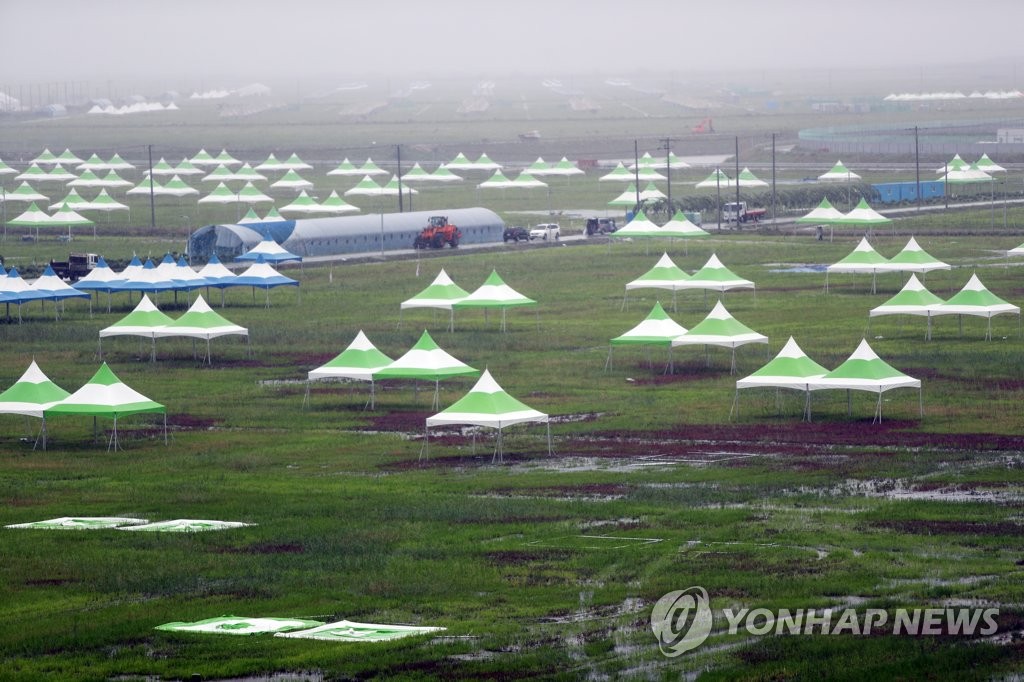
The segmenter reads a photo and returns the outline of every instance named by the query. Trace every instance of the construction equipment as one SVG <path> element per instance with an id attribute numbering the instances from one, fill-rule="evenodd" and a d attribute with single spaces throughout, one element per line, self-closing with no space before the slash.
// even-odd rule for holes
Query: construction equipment
<path id="1" fill-rule="evenodd" d="M 449 223 L 447 216 L 433 216 L 428 219 L 428 224 L 415 239 L 413 245 L 413 249 L 423 249 L 428 248 L 441 249 L 447 244 L 453 248 L 457 247 L 462 236 L 461 232 L 456 226 Z"/>
<path id="2" fill-rule="evenodd" d="M 703 119 L 691 129 L 691 133 L 697 133 L 701 134 L 708 133 L 714 133 L 715 131 L 713 127 L 712 119 L 709 117 Z"/>

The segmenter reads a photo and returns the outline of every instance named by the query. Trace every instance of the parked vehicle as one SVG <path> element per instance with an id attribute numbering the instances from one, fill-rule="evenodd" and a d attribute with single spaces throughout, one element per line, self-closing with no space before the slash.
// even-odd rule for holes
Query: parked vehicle
<path id="1" fill-rule="evenodd" d="M 618 228 L 615 219 L 607 218 L 591 218 L 587 220 L 585 232 L 586 236 L 602 235 L 614 233 Z"/>
<path id="2" fill-rule="evenodd" d="M 545 241 L 552 240 L 556 241 L 560 239 L 560 226 L 556 223 L 546 223 L 534 226 L 529 232 L 529 239 L 532 240 L 540 239 Z"/>
<path id="3" fill-rule="evenodd" d="M 506 242 L 512 241 L 516 242 L 523 241 L 527 241 L 531 238 L 529 232 L 525 227 L 519 226 L 508 226 L 503 233 L 503 240 Z"/>
<path id="4" fill-rule="evenodd" d="M 96 266 L 98 255 L 91 253 L 70 253 L 67 261 L 58 261 L 50 260 L 50 266 L 56 275 L 62 279 L 74 281 L 86 276 Z"/>
<path id="5" fill-rule="evenodd" d="M 758 222 L 767 214 L 767 209 L 761 208 L 747 208 L 747 202 L 731 202 L 723 204 L 723 220 L 727 222 L 747 223 L 748 222 Z"/>
<path id="6" fill-rule="evenodd" d="M 413 249 L 420 249 L 428 248 L 441 249 L 447 244 L 453 248 L 457 247 L 462 236 L 461 232 L 456 226 L 449 223 L 447 216 L 431 216 L 428 220 L 428 224 L 414 240 Z"/>

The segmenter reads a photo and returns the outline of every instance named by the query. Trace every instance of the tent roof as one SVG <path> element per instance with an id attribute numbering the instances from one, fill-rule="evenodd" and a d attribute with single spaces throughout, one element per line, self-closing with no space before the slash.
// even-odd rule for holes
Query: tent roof
<path id="1" fill-rule="evenodd" d="M 860 179 L 861 176 L 848 170 L 839 159 L 830 170 L 823 174 L 818 176 L 818 179 L 824 181 L 840 181 Z"/>
<path id="2" fill-rule="evenodd" d="M 470 294 L 453 282 L 443 267 L 432 283 L 419 293 L 401 303 L 400 309 L 428 307 L 451 310 L 453 304 L 463 299 Z"/>
<path id="3" fill-rule="evenodd" d="M 236 257 L 235 261 L 253 261 L 258 260 L 261 255 L 266 262 L 273 262 L 302 261 L 302 257 L 288 251 L 271 238 L 266 238 L 253 247 L 248 251 Z"/>
<path id="4" fill-rule="evenodd" d="M 962 314 L 985 317 L 989 318 L 996 315 L 1006 313 L 1013 313 L 1020 314 L 1020 308 L 1007 302 L 989 291 L 975 274 L 970 279 L 959 292 L 942 304 L 935 307 L 932 315 Z"/>
<path id="5" fill-rule="evenodd" d="M 922 382 L 906 375 L 886 363 L 875 353 L 866 340 L 862 339 L 861 343 L 851 356 L 837 368 L 810 383 L 809 390 L 834 389 L 861 390 L 879 393 L 897 388 L 908 387 L 920 388 Z"/>
<path id="6" fill-rule="evenodd" d="M 204 339 L 210 339 L 228 335 L 237 335 L 248 336 L 248 330 L 229 321 L 213 310 L 212 310 L 200 294 L 183 316 L 154 331 L 157 338 L 179 336 Z"/>
<path id="7" fill-rule="evenodd" d="M 548 415 L 530 408 L 504 391 L 491 376 L 489 370 L 485 369 L 473 388 L 463 397 L 446 409 L 426 419 L 427 426 L 450 424 L 467 424 L 500 429 L 513 424 L 528 422 L 548 422 Z"/>
<path id="8" fill-rule="evenodd" d="M 0 414 L 18 414 L 37 417 L 42 417 L 45 409 L 69 396 L 69 392 L 52 382 L 42 371 L 33 359 L 29 366 L 19 379 L 6 390 L 0 393 Z"/>
<path id="9" fill-rule="evenodd" d="M 687 332 L 672 341 L 672 346 L 695 345 L 713 345 L 732 348 L 751 343 L 768 343 L 768 337 L 754 331 L 734 318 L 719 300 L 706 318 L 696 325 Z"/>
<path id="10" fill-rule="evenodd" d="M 851 225 L 868 225 L 887 224 L 892 222 L 892 220 L 880 214 L 870 207 L 865 199 L 862 198 L 856 207 L 842 217 L 838 224 Z"/>
<path id="11" fill-rule="evenodd" d="M 663 253 L 658 262 L 646 273 L 626 284 L 626 290 L 645 288 L 657 288 L 673 290 L 682 288 L 681 284 L 690 277 L 674 263 L 667 253 Z"/>
<path id="12" fill-rule="evenodd" d="M 705 237 L 710 236 L 709 233 L 690 221 L 681 210 L 676 212 L 669 221 L 662 225 L 659 231 L 659 236 L 675 238 L 686 238 Z"/>
<path id="13" fill-rule="evenodd" d="M 441 379 L 455 376 L 478 375 L 479 371 L 458 360 L 446 352 L 437 345 L 427 331 L 424 331 L 417 343 L 403 355 L 373 374 L 374 378 L 403 378 L 432 380 L 436 381 Z"/>
<path id="14" fill-rule="evenodd" d="M 712 254 L 706 264 L 679 286 L 683 289 L 707 289 L 722 292 L 734 289 L 747 288 L 751 289 L 756 287 L 752 281 L 741 278 L 724 266 L 718 258 L 716 254 Z"/>
<path id="15" fill-rule="evenodd" d="M 929 316 L 933 313 L 935 307 L 944 303 L 943 299 L 932 293 L 918 280 L 913 273 L 905 286 L 895 295 L 884 303 L 869 311 L 869 317 L 888 315 L 903 314 Z"/>
<path id="16" fill-rule="evenodd" d="M 817 207 L 804 216 L 797 218 L 795 222 L 802 223 L 827 224 L 838 224 L 842 219 L 844 214 L 833 206 L 829 201 L 827 197 L 824 197 Z"/>
<path id="17" fill-rule="evenodd" d="M 659 302 L 656 302 L 647 317 L 637 325 L 623 334 L 610 340 L 611 345 L 655 345 L 670 346 L 673 339 L 687 332 L 686 328 L 680 325 L 669 317 Z"/>
<path id="18" fill-rule="evenodd" d="M 827 267 L 827 272 L 871 273 L 886 271 L 889 263 L 887 259 L 876 251 L 864 236 L 853 251 L 838 262 Z"/>
<path id="19" fill-rule="evenodd" d="M 361 329 L 348 347 L 330 361 L 308 373 L 308 379 L 312 380 L 332 378 L 344 378 L 368 381 L 372 379 L 375 372 L 391 364 L 393 360 L 375 347 Z"/>
<path id="20" fill-rule="evenodd" d="M 100 338 L 125 335 L 143 336 L 149 338 L 155 338 L 157 329 L 170 324 L 173 320 L 154 305 L 147 295 L 143 294 L 142 298 L 133 311 L 114 324 L 100 330 L 99 334 Z"/>
<path id="21" fill-rule="evenodd" d="M 482 308 L 496 307 L 501 308 L 528 305 L 535 305 L 536 301 L 527 297 L 516 291 L 506 284 L 494 269 L 482 285 L 459 301 L 453 303 L 453 308 L 467 308 L 471 307 Z"/>
<path id="22" fill-rule="evenodd" d="M 905 247 L 897 254 L 890 259 L 886 269 L 897 271 L 925 273 L 934 270 L 947 270 L 952 269 L 950 265 L 931 256 L 918 245 L 915 238 L 911 237 Z"/>
<path id="23" fill-rule="evenodd" d="M 789 388 L 807 391 L 809 380 L 819 378 L 827 374 L 828 370 L 807 356 L 792 336 L 777 355 L 760 369 L 748 376 L 737 381 L 737 388 L 768 387 Z"/>
<path id="24" fill-rule="evenodd" d="M 611 238 L 640 238 L 657 237 L 662 236 L 659 228 L 654 222 L 650 220 L 642 210 L 638 210 L 631 221 L 621 228 L 610 234 Z"/>
<path id="25" fill-rule="evenodd" d="M 90 380 L 81 388 L 57 404 L 44 410 L 44 414 L 75 414 L 97 416 L 117 417 L 123 415 L 152 412 L 166 413 L 165 407 L 151 400 L 120 381 L 105 362 L 104 362 Z"/>

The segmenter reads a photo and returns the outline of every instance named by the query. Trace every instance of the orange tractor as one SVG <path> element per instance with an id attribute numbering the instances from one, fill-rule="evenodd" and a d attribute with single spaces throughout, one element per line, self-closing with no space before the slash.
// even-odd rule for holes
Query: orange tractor
<path id="1" fill-rule="evenodd" d="M 447 216 L 433 216 L 428 219 L 428 224 L 415 239 L 413 245 L 414 249 L 434 248 L 441 249 L 447 244 L 453 248 L 457 247 L 463 233 L 455 225 L 449 224 Z"/>

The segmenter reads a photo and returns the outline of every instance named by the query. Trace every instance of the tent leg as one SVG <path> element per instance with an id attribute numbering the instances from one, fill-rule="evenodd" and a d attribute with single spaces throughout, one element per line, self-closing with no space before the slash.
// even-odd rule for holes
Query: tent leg
<path id="1" fill-rule="evenodd" d="M 851 392 L 848 388 L 847 390 L 848 406 L 848 417 L 853 415 L 852 414 L 852 399 Z"/>
<path id="2" fill-rule="evenodd" d="M 435 389 L 432 406 L 435 410 L 439 409 L 439 379 L 435 383 Z"/>
<path id="3" fill-rule="evenodd" d="M 923 410 L 923 389 L 919 388 L 919 415 L 922 420 L 924 415 Z"/>
<path id="4" fill-rule="evenodd" d="M 610 370 L 612 366 L 612 360 L 613 346 L 609 344 L 609 350 L 608 355 L 606 359 L 605 370 L 606 372 Z"/>
<path id="5" fill-rule="evenodd" d="M 734 393 L 734 400 L 730 409 L 729 420 L 732 421 L 734 413 L 735 413 L 738 420 L 738 397 L 739 393 L 737 388 Z"/>
<path id="6" fill-rule="evenodd" d="M 421 444 L 421 448 L 419 456 L 419 461 L 421 461 L 428 456 L 428 451 L 429 445 L 428 441 L 429 437 L 429 429 L 425 426 L 423 443 Z"/>
<path id="7" fill-rule="evenodd" d="M 627 303 L 628 291 L 627 289 L 624 293 L 622 304 L 620 310 L 622 311 L 626 311 L 627 309 Z"/>
<path id="8" fill-rule="evenodd" d="M 165 447 L 168 443 L 167 420 L 167 418 L 166 413 L 165 411 L 163 420 L 164 422 L 164 441 Z"/>
<path id="9" fill-rule="evenodd" d="M 308 408 L 310 400 L 310 384 L 311 382 L 307 379 L 302 406 L 304 408 Z"/>
<path id="10" fill-rule="evenodd" d="M 370 409 L 373 410 L 375 409 L 375 383 L 371 377 L 370 386 L 371 384 L 370 401 Z"/>
<path id="11" fill-rule="evenodd" d="M 549 457 L 553 455 L 550 425 L 550 419 L 546 424 L 547 437 L 548 453 Z"/>

